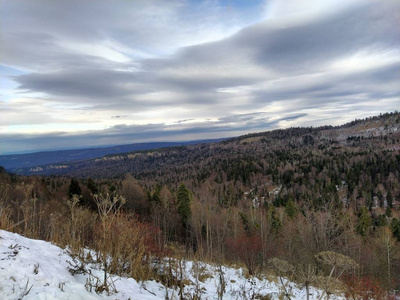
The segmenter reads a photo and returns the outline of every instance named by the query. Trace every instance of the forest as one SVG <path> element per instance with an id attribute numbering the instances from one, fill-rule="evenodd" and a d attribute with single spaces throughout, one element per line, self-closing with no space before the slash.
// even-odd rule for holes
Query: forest
<path id="1" fill-rule="evenodd" d="M 394 112 L 351 122 L 339 127 L 292 128 L 252 134 L 217 142 L 108 155 L 101 158 L 41 166 L 29 170 L 29 175 L 17 175 L 0 168 L 0 228 L 16 232 L 28 237 L 47 240 L 61 246 L 69 246 L 77 257 L 83 258 L 84 248 L 89 247 L 102 253 L 104 269 L 117 274 L 127 274 L 139 279 L 155 278 L 168 284 L 184 284 L 165 271 L 161 272 L 154 262 L 167 257 L 201 260 L 221 265 L 236 265 L 245 266 L 250 277 L 268 273 L 286 277 L 306 287 L 311 285 L 324 289 L 326 296 L 342 291 L 348 299 L 391 299 L 400 289 L 400 113 Z M 107 278 L 99 285 L 107 289 Z M 78 272 L 84 267 L 77 265 L 73 269 Z"/>

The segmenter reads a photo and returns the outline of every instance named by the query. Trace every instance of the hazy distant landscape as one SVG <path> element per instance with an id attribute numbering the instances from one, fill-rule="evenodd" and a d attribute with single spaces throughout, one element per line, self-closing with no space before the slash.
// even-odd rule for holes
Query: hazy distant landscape
<path id="1" fill-rule="evenodd" d="M 122 145 L 105 148 L 88 148 L 69 150 L 50 151 L 25 154 L 4 155 L 0 155 L 0 165 L 12 172 L 18 172 L 16 173 L 25 172 L 22 170 L 28 170 L 33 167 L 55 163 L 65 162 L 65 163 L 73 161 L 82 160 L 101 157 L 108 154 L 124 153 L 128 152 L 176 146 L 185 145 L 189 145 L 198 143 L 211 142 L 207 140 L 202 141 L 176 142 L 164 142 L 142 143 L 127 145 Z"/>

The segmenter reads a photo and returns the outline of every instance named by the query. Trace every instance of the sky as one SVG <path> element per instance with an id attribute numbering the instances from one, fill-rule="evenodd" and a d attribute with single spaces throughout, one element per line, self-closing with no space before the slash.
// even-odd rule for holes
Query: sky
<path id="1" fill-rule="evenodd" d="M 250 1 L 228 0 L 34 0 L 0 0 L 0 154 L 26 153 L 47 150 L 68 149 L 158 141 L 181 141 L 239 136 L 246 133 L 301 126 L 339 125 L 355 119 L 397 110 L 400 106 L 400 0 L 254 0 Z"/>

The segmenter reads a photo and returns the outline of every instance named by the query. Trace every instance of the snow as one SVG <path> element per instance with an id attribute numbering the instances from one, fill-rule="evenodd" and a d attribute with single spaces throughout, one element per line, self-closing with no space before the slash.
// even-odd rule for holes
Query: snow
<path id="1" fill-rule="evenodd" d="M 110 295 L 106 293 L 99 294 L 87 290 L 85 286 L 88 275 L 81 274 L 73 275 L 68 271 L 69 262 L 73 260 L 67 251 L 45 241 L 29 239 L 0 229 L 0 299 L 14 300 L 21 299 L 27 300 L 31 299 L 46 300 L 60 299 L 87 300 L 98 299 L 129 300 L 151 300 L 155 299 L 164 300 L 168 293 L 168 299 L 179 299 L 178 289 L 166 288 L 160 283 L 153 281 L 147 281 L 139 283 L 135 279 L 112 276 L 117 292 Z M 214 266 L 203 262 L 182 261 L 184 278 L 187 284 L 184 289 L 184 299 L 190 299 L 197 291 L 201 291 L 201 299 L 217 299 L 218 291 L 221 287 L 220 282 L 221 271 L 226 284 L 223 299 L 252 299 L 253 294 L 270 295 L 272 299 L 278 299 L 279 286 L 275 278 L 246 278 L 243 269 Z M 294 300 L 306 299 L 305 289 L 299 289 L 294 283 L 290 283 L 290 287 Z M 92 265 L 91 273 L 100 277 L 103 272 Z M 313 297 L 317 297 L 322 291 L 312 288 Z"/>

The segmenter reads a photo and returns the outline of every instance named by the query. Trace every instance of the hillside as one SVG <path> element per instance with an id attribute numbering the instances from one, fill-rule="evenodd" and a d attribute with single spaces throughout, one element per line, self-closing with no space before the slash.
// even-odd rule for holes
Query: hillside
<path id="1" fill-rule="evenodd" d="M 352 122 L 339 127 L 295 128 L 248 135 L 220 142 L 149 150 L 123 154 L 105 156 L 97 159 L 68 163 L 62 168 L 56 168 L 57 164 L 35 168 L 34 176 L 22 176 L 11 174 L 0 168 L 0 227 L 34 238 L 47 240 L 63 247 L 69 246 L 81 255 L 89 248 L 101 253 L 100 262 L 110 262 L 102 267 L 117 275 L 127 274 L 139 281 L 158 280 L 164 284 L 179 286 L 182 280 L 160 272 L 157 263 L 168 257 L 189 261 L 205 261 L 220 265 L 237 265 L 251 278 L 273 275 L 287 276 L 292 282 L 312 282 L 328 293 L 347 293 L 359 298 L 373 292 L 375 299 L 396 294 L 400 286 L 400 113 L 391 113 Z"/>
<path id="2" fill-rule="evenodd" d="M 217 140 L 206 140 L 182 142 L 164 142 L 142 143 L 138 143 L 126 145 L 121 145 L 103 148 L 88 148 L 67 150 L 49 151 L 24 154 L 4 155 L 0 155 L 0 165 L 12 172 L 18 172 L 19 169 L 29 169 L 36 166 L 64 162 L 70 162 L 101 157 L 105 155 L 153 149 L 185 145 L 190 145 L 208 142 L 218 141 L 223 139 Z"/>
<path id="3" fill-rule="evenodd" d="M 87 265 L 88 274 L 71 274 L 71 264 L 74 260 L 69 251 L 43 241 L 29 239 L 0 229 L 0 276 L 3 280 L 0 284 L 0 298 L 9 300 L 18 299 L 55 299 L 60 300 L 65 299 L 84 300 L 107 299 L 164 300 L 167 294 L 170 300 L 179 299 L 179 287 L 169 288 L 153 280 L 138 282 L 132 278 L 116 276 L 110 277 L 115 283 L 116 291 L 111 293 L 96 293 L 88 283 L 88 278 L 102 277 L 102 272 L 96 264 Z M 279 283 L 262 278 L 246 279 L 241 269 L 222 267 L 220 274 L 217 267 L 201 262 L 185 261 L 184 266 L 184 272 L 181 277 L 187 282 L 183 292 L 185 299 L 192 299 L 197 296 L 203 299 L 218 299 L 218 279 L 222 273 L 227 283 L 224 294 L 223 299 L 251 299 L 268 295 L 273 299 L 277 299 L 280 292 Z M 292 299 L 297 300 L 305 299 L 305 289 L 300 289 L 290 282 Z M 322 293 L 319 289 L 311 288 L 315 300 Z M 344 298 L 332 295 L 330 299 L 342 299 Z"/>
<path id="4" fill-rule="evenodd" d="M 139 178 L 155 177 L 154 171 L 164 173 L 174 169 L 173 176 L 177 176 L 181 170 L 187 167 L 198 176 L 205 176 L 209 168 L 218 169 L 227 168 L 220 164 L 227 163 L 239 164 L 244 159 L 249 159 L 253 162 L 248 164 L 251 172 L 265 171 L 265 160 L 274 157 L 280 152 L 284 152 L 304 157 L 303 153 L 308 152 L 316 157 L 326 155 L 330 157 L 345 151 L 362 153 L 366 149 L 378 152 L 400 150 L 400 120 L 399 113 L 394 113 L 352 122 L 336 128 L 329 126 L 314 128 L 293 128 L 268 132 L 252 134 L 219 142 L 173 147 L 132 152 L 115 155 L 107 155 L 100 158 L 59 164 L 52 164 L 14 170 L 17 174 L 58 175 L 66 175 L 78 177 L 107 178 L 123 177 L 126 173 L 132 173 Z M 184 173 L 190 173 L 189 169 Z"/>

